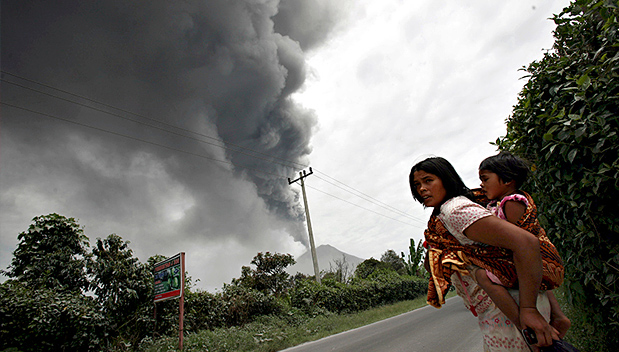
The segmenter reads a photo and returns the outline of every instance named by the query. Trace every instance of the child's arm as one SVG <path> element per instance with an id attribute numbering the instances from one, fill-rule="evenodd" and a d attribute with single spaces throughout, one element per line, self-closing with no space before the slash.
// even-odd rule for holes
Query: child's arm
<path id="1" fill-rule="evenodd" d="M 559 332 L 559 337 L 563 338 L 571 325 L 571 321 L 569 319 L 562 311 L 552 291 L 548 290 L 547 293 L 551 308 L 551 320 L 550 324 Z M 518 201 L 510 200 L 505 202 L 504 208 L 504 212 L 507 221 L 516 224 L 524 214 L 526 210 L 526 205 Z M 487 280 L 492 284 L 494 284 L 488 278 Z"/>
<path id="2" fill-rule="evenodd" d="M 567 316 L 563 313 L 560 307 L 556 298 L 551 290 L 548 290 L 547 293 L 549 300 L 551 308 L 551 316 L 550 325 L 554 327 L 559 333 L 559 337 L 563 338 L 570 327 L 571 326 L 571 322 Z"/>
<path id="3" fill-rule="evenodd" d="M 511 200 L 507 200 L 504 205 L 504 213 L 506 217 L 506 220 L 514 224 L 515 224 L 521 219 L 524 214 L 526 210 L 526 205 L 519 201 Z"/>
<path id="4" fill-rule="evenodd" d="M 481 268 L 474 271 L 475 279 L 480 286 L 488 295 L 494 303 L 516 326 L 520 330 L 520 325 L 519 308 L 517 303 L 509 293 L 505 287 L 494 283 L 488 277 L 485 270 Z"/>

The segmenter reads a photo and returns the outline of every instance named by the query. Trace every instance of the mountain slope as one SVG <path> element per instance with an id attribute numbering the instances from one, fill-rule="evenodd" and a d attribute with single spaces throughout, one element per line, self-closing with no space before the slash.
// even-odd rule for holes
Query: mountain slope
<path id="1" fill-rule="evenodd" d="M 343 263 L 344 267 L 348 267 L 348 274 L 352 275 L 357 265 L 365 260 L 350 254 L 345 253 L 330 245 L 322 245 L 316 248 L 319 270 L 322 272 L 335 271 L 338 262 Z M 298 262 L 286 270 L 289 274 L 293 275 L 299 272 L 310 276 L 314 275 L 312 259 L 310 251 L 309 251 L 294 259 Z"/>

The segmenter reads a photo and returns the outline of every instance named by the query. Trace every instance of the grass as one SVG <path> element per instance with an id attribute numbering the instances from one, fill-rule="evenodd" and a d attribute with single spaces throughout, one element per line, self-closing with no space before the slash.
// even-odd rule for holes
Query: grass
<path id="1" fill-rule="evenodd" d="M 183 351 L 207 351 L 211 352 L 236 351 L 254 351 L 258 352 L 277 351 L 311 341 L 366 325 L 417 309 L 426 305 L 425 295 L 416 299 L 383 306 L 352 314 L 328 314 L 312 316 L 293 314 L 286 316 L 266 316 L 260 317 L 255 321 L 244 326 L 218 329 L 211 331 L 204 331 L 184 336 Z M 156 340 L 143 342 L 140 351 L 153 352 L 176 351 L 178 347 L 178 338 L 162 338 Z M 451 292 L 447 297 L 454 296 L 455 292 Z"/>
<path id="2" fill-rule="evenodd" d="M 561 286 L 553 291 L 561 307 L 561 309 L 570 319 L 572 324 L 564 339 L 572 344 L 582 352 L 588 351 L 605 352 L 611 351 L 608 346 L 608 341 L 604 341 L 605 334 L 601 334 L 594 326 L 591 322 L 592 317 L 591 312 L 575 308 L 569 305 L 565 286 Z"/>

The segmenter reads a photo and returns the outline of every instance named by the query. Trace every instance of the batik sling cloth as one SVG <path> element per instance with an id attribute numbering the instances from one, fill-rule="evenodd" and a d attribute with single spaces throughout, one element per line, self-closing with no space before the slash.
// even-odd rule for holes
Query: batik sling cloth
<path id="1" fill-rule="evenodd" d="M 438 308 L 445 302 L 445 296 L 451 285 L 451 277 L 453 273 L 458 272 L 469 276 L 468 266 L 472 265 L 485 269 L 493 274 L 500 280 L 502 285 L 508 288 L 517 288 L 517 277 L 512 252 L 506 249 L 482 244 L 464 245 L 451 235 L 437 216 L 432 215 L 424 234 L 429 247 L 428 252 L 428 258 L 431 271 L 427 299 L 428 304 Z M 554 246 L 549 240 L 537 219 L 537 209 L 530 195 L 523 192 L 529 203 L 525 213 L 516 225 L 530 232 L 540 240 L 540 246 L 543 268 L 541 290 L 550 290 L 556 288 L 563 282 L 564 272 L 563 262 Z M 488 202 L 478 190 L 473 190 L 474 202 L 484 205 Z"/>

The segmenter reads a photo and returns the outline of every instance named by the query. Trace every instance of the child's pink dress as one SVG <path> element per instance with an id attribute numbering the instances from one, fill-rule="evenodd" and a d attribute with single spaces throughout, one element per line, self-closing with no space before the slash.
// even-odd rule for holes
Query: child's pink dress
<path id="1" fill-rule="evenodd" d="M 491 211 L 493 215 L 498 217 L 503 220 L 507 220 L 506 216 L 504 212 L 505 203 L 508 201 L 518 201 L 524 203 L 525 207 L 529 207 L 529 203 L 526 197 L 520 194 L 513 194 L 503 198 L 499 204 L 497 201 L 492 201 L 487 205 L 487 209 Z M 501 280 L 491 272 L 486 269 L 486 273 L 489 279 L 495 284 L 502 285 Z"/>
<path id="2" fill-rule="evenodd" d="M 508 201 L 518 201 L 524 203 L 525 207 L 529 207 L 529 202 L 525 196 L 520 194 L 513 194 L 503 198 L 499 204 L 497 201 L 490 202 L 487 207 L 493 214 L 501 219 L 507 220 L 504 211 L 505 203 Z"/>

